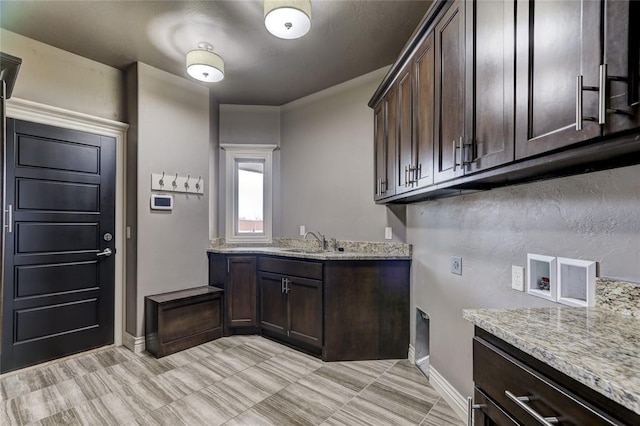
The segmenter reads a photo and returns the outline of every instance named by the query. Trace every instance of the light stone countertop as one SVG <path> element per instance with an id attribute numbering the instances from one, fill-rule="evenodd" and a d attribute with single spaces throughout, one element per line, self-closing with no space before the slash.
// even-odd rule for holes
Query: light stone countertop
<path id="1" fill-rule="evenodd" d="M 363 242 L 338 240 L 336 245 L 345 251 L 320 250 L 320 245 L 317 241 L 300 239 L 280 238 L 275 238 L 271 244 L 227 244 L 223 238 L 211 240 L 211 246 L 206 250 L 209 252 L 225 254 L 256 254 L 275 255 L 285 257 L 317 260 L 411 260 L 411 248 L 410 244 L 387 242 Z"/>
<path id="2" fill-rule="evenodd" d="M 285 257 L 298 258 L 314 260 L 411 260 L 411 255 L 395 253 L 373 252 L 357 252 L 345 251 L 341 252 L 332 250 L 328 251 L 291 251 L 297 248 L 275 247 L 258 247 L 246 246 L 244 247 L 212 247 L 206 250 L 209 252 L 227 254 L 256 254 L 275 255 Z"/>
<path id="3" fill-rule="evenodd" d="M 463 310 L 463 317 L 470 322 L 523 351 L 640 415 L 640 318 L 619 313 L 606 307 L 586 308 L 556 307 L 550 308 L 484 309 Z"/>

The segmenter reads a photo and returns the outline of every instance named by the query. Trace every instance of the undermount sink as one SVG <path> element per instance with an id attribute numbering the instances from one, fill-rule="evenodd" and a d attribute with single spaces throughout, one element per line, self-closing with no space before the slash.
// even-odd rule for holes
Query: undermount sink
<path id="1" fill-rule="evenodd" d="M 315 249 L 295 248 L 291 248 L 289 249 L 283 249 L 282 251 L 291 253 L 295 253 L 312 254 L 323 253 L 324 251 L 319 249 Z"/>

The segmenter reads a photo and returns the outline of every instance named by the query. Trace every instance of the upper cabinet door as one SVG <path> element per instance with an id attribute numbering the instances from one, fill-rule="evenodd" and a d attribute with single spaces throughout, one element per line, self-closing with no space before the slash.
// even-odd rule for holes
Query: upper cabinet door
<path id="1" fill-rule="evenodd" d="M 401 193 L 411 189 L 412 180 L 411 177 L 411 171 L 413 166 L 412 157 L 412 93 L 411 70 L 411 66 L 406 66 L 399 76 L 397 85 L 398 101 L 398 110 L 397 123 L 398 127 L 397 158 L 397 179 L 396 194 Z"/>
<path id="2" fill-rule="evenodd" d="M 474 172 L 501 165 L 514 160 L 514 139 L 515 33 L 515 2 L 511 0 L 500 1 L 475 0 L 466 2 L 467 41 L 466 71 L 467 123 L 467 144 L 464 154 L 468 162 L 467 172 Z"/>
<path id="3" fill-rule="evenodd" d="M 436 69 L 435 112 L 434 182 L 440 182 L 464 175 L 462 164 L 462 147 L 464 143 L 465 81 L 465 35 L 464 2 L 458 0 L 453 3 L 435 27 L 435 65 Z"/>
<path id="4" fill-rule="evenodd" d="M 432 31 L 421 43 L 413 59 L 413 71 L 414 78 L 413 121 L 414 133 L 413 148 L 414 168 L 412 172 L 412 180 L 419 188 L 433 183 L 434 122 L 435 80 L 435 56 L 434 35 Z"/>
<path id="5" fill-rule="evenodd" d="M 396 150 L 397 152 L 398 126 L 398 98 L 396 88 L 392 87 L 384 98 L 385 118 L 385 143 L 384 150 L 385 154 L 384 161 L 385 176 L 382 185 L 382 197 L 386 197 L 396 194 L 396 188 L 397 176 L 399 172 L 396 165 L 397 161 Z"/>
<path id="6" fill-rule="evenodd" d="M 599 102 L 599 68 L 602 56 L 600 30 L 601 2 L 589 0 L 575 1 L 532 1 L 518 0 L 517 5 L 516 97 L 516 159 L 525 158 L 600 136 L 602 127 L 598 124 Z M 579 75 L 582 80 L 579 88 Z"/>
<path id="7" fill-rule="evenodd" d="M 374 180 L 374 200 L 384 199 L 383 186 L 386 179 L 386 155 L 385 148 L 386 144 L 385 129 L 385 104 L 382 100 L 374 110 Z"/>
<path id="8" fill-rule="evenodd" d="M 604 128 L 605 134 L 611 134 L 640 127 L 640 1 L 605 1 L 605 40 L 604 63 L 607 67 L 608 80 L 607 93 L 608 111 Z"/>

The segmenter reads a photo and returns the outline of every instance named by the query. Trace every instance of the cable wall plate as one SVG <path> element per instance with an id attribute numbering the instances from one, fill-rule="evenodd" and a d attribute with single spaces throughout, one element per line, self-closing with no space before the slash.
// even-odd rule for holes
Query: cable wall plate
<path id="1" fill-rule="evenodd" d="M 204 180 L 199 176 L 194 177 L 189 175 L 187 176 L 176 176 L 176 174 L 159 173 L 153 173 L 151 176 L 151 189 L 154 191 L 172 192 L 202 195 L 204 194 Z"/>

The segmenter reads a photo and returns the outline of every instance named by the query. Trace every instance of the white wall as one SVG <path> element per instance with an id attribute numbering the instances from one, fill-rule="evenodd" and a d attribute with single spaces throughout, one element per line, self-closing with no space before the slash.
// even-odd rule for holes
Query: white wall
<path id="1" fill-rule="evenodd" d="M 404 241 L 404 207 L 391 209 L 373 204 L 373 111 L 366 105 L 388 69 L 384 68 L 285 105 L 282 109 L 281 173 L 282 209 L 279 219 L 282 237 L 299 237 L 299 225 L 305 225 L 307 230 L 317 230 L 330 237 L 347 240 L 384 241 L 384 226 L 393 226 L 395 241 Z"/>
<path id="2" fill-rule="evenodd" d="M 205 187 L 205 194 L 201 196 L 174 193 L 174 207 L 172 212 L 150 211 L 151 174 L 165 172 L 169 175 L 177 173 L 182 177 L 188 174 L 197 179 L 200 175 L 205 183 L 209 182 L 210 119 L 209 114 L 210 101 L 208 87 L 156 69 L 141 63 L 137 63 L 137 181 L 137 283 L 136 336 L 144 335 L 144 296 L 208 284 L 206 249 L 209 245 L 209 188 Z"/>
<path id="3" fill-rule="evenodd" d="M 40 103 L 117 121 L 126 121 L 124 103 L 124 73 L 117 69 L 39 42 L 0 28 L 0 51 L 23 59 L 12 96 Z"/>
<path id="4" fill-rule="evenodd" d="M 280 146 L 281 140 L 280 106 L 239 105 L 221 104 L 219 108 L 219 144 L 271 144 Z M 224 150 L 219 150 L 218 167 L 218 198 L 220 207 L 218 213 L 218 236 L 225 236 L 225 224 L 226 216 L 225 212 L 226 182 L 226 156 Z M 280 233 L 279 223 L 274 219 L 280 216 L 281 203 L 280 180 L 280 151 L 276 150 L 273 154 L 272 170 L 273 188 L 273 214 L 274 220 L 272 232 L 274 237 L 278 237 Z"/>
<path id="5" fill-rule="evenodd" d="M 412 282 L 411 342 L 415 342 L 415 306 L 429 313 L 431 330 L 430 363 L 465 396 L 472 393 L 472 346 L 473 326 L 462 319 L 462 310 L 466 308 L 553 306 L 551 302 L 511 290 L 511 265 L 526 266 L 526 253 L 534 253 L 598 261 L 600 276 L 640 282 L 640 165 L 618 169 L 509 187 L 458 197 L 409 205 L 407 213 L 407 239 L 413 245 Z M 457 276 L 450 273 L 450 256 L 461 256 L 463 275 Z"/>

